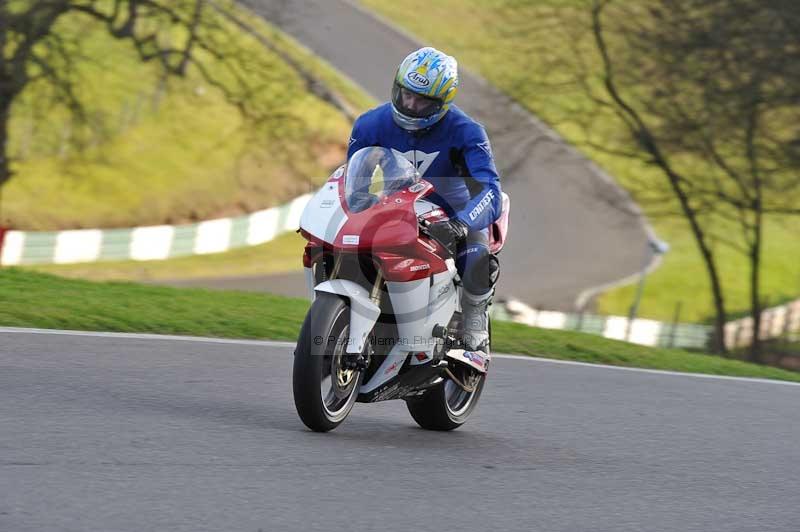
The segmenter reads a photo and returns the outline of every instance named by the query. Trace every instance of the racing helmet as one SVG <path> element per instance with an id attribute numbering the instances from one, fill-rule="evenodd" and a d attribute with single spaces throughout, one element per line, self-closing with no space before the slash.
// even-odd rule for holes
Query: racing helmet
<path id="1" fill-rule="evenodd" d="M 459 82 L 456 59 L 431 47 L 424 47 L 410 54 L 402 61 L 397 70 L 392 89 L 392 112 L 395 123 L 402 128 L 411 131 L 421 130 L 432 126 L 440 120 L 447 112 L 456 95 Z"/>

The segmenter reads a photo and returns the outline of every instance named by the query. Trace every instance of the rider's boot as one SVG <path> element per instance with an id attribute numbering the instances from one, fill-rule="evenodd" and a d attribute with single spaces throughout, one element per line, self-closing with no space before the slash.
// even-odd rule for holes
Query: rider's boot
<path id="1" fill-rule="evenodd" d="M 488 328 L 488 306 L 490 305 L 494 290 L 490 290 L 484 294 L 476 295 L 464 290 L 462 297 L 462 309 L 464 328 L 464 340 L 468 350 L 477 351 L 482 351 L 488 354 L 489 337 Z"/>

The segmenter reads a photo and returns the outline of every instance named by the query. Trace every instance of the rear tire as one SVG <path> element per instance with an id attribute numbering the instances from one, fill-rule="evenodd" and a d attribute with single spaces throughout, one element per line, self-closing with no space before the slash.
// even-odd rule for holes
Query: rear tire
<path id="1" fill-rule="evenodd" d="M 474 391 L 470 393 L 466 392 L 447 376 L 444 381 L 429 390 L 421 397 L 406 400 L 407 406 L 411 415 L 420 427 L 427 430 L 448 431 L 455 429 L 464 424 L 476 406 L 483 389 L 486 376 L 482 375 Z"/>
<path id="2" fill-rule="evenodd" d="M 320 293 L 316 297 L 303 323 L 295 352 L 293 375 L 293 393 L 295 405 L 300 418 L 307 427 L 316 432 L 326 432 L 335 428 L 344 421 L 355 403 L 363 375 L 361 371 L 342 368 L 349 330 L 350 308 L 346 300 L 333 294 Z"/>
<path id="3" fill-rule="evenodd" d="M 482 393 L 487 375 L 481 374 L 473 392 L 466 392 L 449 377 L 445 377 L 443 382 L 428 390 L 421 397 L 406 399 L 407 407 L 411 415 L 421 428 L 429 430 L 446 431 L 455 429 L 463 425 L 474 410 Z M 486 350 L 490 352 L 492 330 L 491 325 L 491 319 L 488 323 L 489 343 Z M 463 372 L 459 377 L 464 383 Z"/>

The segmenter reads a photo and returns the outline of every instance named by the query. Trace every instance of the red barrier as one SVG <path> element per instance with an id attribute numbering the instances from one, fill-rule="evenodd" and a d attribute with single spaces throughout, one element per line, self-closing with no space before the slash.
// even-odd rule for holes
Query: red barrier
<path id="1" fill-rule="evenodd" d="M 2 257 L 2 254 L 3 246 L 6 234 L 9 230 L 8 228 L 0 226 L 0 257 Z M 1 263 L 0 266 L 2 265 Z"/>

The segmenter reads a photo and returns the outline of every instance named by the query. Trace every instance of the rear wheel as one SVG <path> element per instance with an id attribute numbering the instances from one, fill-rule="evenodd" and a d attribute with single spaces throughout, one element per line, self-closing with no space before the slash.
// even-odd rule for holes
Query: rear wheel
<path id="1" fill-rule="evenodd" d="M 457 428 L 465 422 L 474 409 L 482 392 L 485 380 L 485 375 L 479 374 L 473 369 L 464 369 L 460 366 L 452 369 L 462 384 L 468 385 L 473 391 L 467 391 L 458 383 L 448 376 L 439 384 L 427 391 L 420 398 L 407 399 L 407 407 L 412 417 L 422 428 L 430 430 L 447 431 Z"/>
<path id="2" fill-rule="evenodd" d="M 447 431 L 455 429 L 463 425 L 476 407 L 485 383 L 486 376 L 465 365 L 459 364 L 454 366 L 451 362 L 451 371 L 459 382 L 448 375 L 443 382 L 425 392 L 422 396 L 406 400 L 408 409 L 414 420 L 423 428 L 429 430 Z M 492 329 L 490 319 L 488 323 L 489 344 L 486 348 L 490 354 Z M 461 385 L 466 385 L 471 391 L 466 389 Z"/>
<path id="3" fill-rule="evenodd" d="M 346 367 L 345 362 L 347 358 L 346 348 L 349 334 L 349 306 L 346 300 L 333 294 L 321 293 L 316 298 L 303 324 L 295 353 L 293 376 L 293 392 L 296 409 L 303 423 L 314 431 L 325 432 L 336 428 L 348 415 L 356 401 L 362 378 L 362 372 Z"/>

